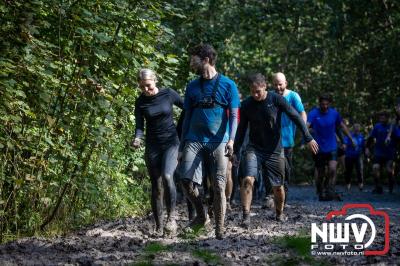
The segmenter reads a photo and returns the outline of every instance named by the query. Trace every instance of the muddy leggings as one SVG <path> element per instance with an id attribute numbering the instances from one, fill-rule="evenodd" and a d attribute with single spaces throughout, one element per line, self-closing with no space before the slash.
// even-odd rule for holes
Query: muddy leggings
<path id="1" fill-rule="evenodd" d="M 173 179 L 173 175 L 177 165 L 177 159 L 179 143 L 174 143 L 166 147 L 162 147 L 154 145 L 147 145 L 145 155 L 146 164 L 151 180 L 152 191 L 151 200 L 151 204 L 156 224 L 157 230 L 163 227 L 163 201 L 165 197 L 168 218 L 174 219 L 176 203 L 176 187 Z"/>

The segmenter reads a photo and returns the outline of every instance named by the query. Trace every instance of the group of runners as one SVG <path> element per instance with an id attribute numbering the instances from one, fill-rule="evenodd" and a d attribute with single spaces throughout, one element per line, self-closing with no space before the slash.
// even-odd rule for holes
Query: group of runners
<path id="1" fill-rule="evenodd" d="M 277 221 L 285 221 L 284 207 L 288 181 L 291 175 L 293 151 L 296 128 L 300 128 L 304 143 L 312 153 L 315 161 L 315 174 L 317 193 L 320 200 L 338 200 L 335 190 L 338 150 L 342 149 L 345 155 L 346 181 L 349 185 L 352 168 L 356 168 L 360 189 L 363 185 L 362 166 L 361 157 L 363 153 L 370 153 L 369 148 L 375 139 L 374 162 L 374 169 L 376 184 L 375 193 L 382 193 L 379 175 L 381 167 L 392 173 L 396 139 L 399 135 L 397 127 L 388 122 L 388 114 L 382 113 L 378 124 L 374 128 L 365 144 L 359 125 L 354 125 L 354 131 L 350 132 L 337 111 L 331 107 L 332 99 L 328 94 L 322 94 L 319 98 L 319 106 L 311 110 L 307 116 L 300 97 L 296 92 L 289 90 L 285 75 L 279 72 L 273 75 L 273 85 L 275 90 L 267 90 L 267 81 L 261 73 L 249 75 L 248 80 L 250 96 L 241 102 L 238 89 L 234 81 L 218 72 L 216 66 L 217 53 L 211 45 L 201 44 L 191 50 L 190 68 L 200 76 L 188 84 L 183 98 L 173 89 L 158 89 L 156 73 L 149 69 L 142 69 L 139 74 L 139 85 L 142 91 L 135 104 L 136 131 L 131 145 L 135 148 L 140 147 L 145 138 L 145 159 L 152 186 L 151 204 L 156 226 L 156 233 L 160 235 L 176 233 L 177 228 L 175 211 L 177 195 L 174 176 L 180 185 L 188 201 L 190 222 L 188 228 L 203 226 L 209 223 L 209 216 L 204 205 L 204 194 L 199 190 L 202 185 L 212 196 L 210 208 L 215 219 L 215 234 L 217 239 L 223 239 L 225 214 L 237 179 L 231 176 L 238 176 L 241 202 L 243 213 L 241 225 L 248 229 L 250 225 L 250 209 L 252 200 L 254 183 L 259 178 L 263 178 L 274 207 Z M 183 110 L 180 122 L 181 126 L 176 127 L 174 123 L 173 105 Z M 163 206 L 165 201 L 168 221 L 164 222 Z M 393 190 L 393 174 L 389 182 L 389 190 Z"/>

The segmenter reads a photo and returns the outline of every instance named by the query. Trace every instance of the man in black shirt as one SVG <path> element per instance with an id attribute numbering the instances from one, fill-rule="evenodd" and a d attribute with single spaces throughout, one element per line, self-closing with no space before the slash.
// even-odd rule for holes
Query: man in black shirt
<path id="1" fill-rule="evenodd" d="M 242 226 L 248 228 L 250 225 L 250 210 L 253 186 L 259 167 L 262 167 L 264 178 L 268 178 L 272 185 L 273 189 L 276 212 L 276 219 L 283 222 L 285 219 L 283 212 L 285 193 L 283 187 L 285 168 L 284 155 L 281 140 L 281 115 L 284 111 L 290 119 L 299 127 L 309 148 L 313 153 L 317 153 L 318 149 L 318 145 L 309 132 L 303 120 L 294 108 L 290 106 L 286 100 L 280 95 L 274 92 L 266 92 L 267 85 L 264 76 L 260 74 L 256 74 L 249 77 L 249 81 L 251 97 L 242 102 L 241 113 L 241 117 L 237 133 L 234 147 L 235 155 L 239 153 L 248 125 L 249 127 L 249 144 L 245 149 L 245 153 L 243 158 L 245 167 L 244 168 L 245 176 L 242 181 L 241 192 L 241 197 L 243 209 L 243 219 Z"/>

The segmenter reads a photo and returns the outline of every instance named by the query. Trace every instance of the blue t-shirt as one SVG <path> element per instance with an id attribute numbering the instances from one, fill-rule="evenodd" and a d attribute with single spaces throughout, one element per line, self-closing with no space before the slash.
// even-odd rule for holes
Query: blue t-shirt
<path id="1" fill-rule="evenodd" d="M 333 108 L 329 108 L 326 113 L 322 113 L 319 108 L 313 108 L 308 115 L 308 123 L 310 123 L 313 130 L 312 134 L 319 146 L 319 151 L 325 153 L 331 152 L 336 150 L 337 148 L 336 131 L 336 127 L 340 126 L 342 119 L 337 111 Z"/>
<path id="2" fill-rule="evenodd" d="M 359 133 L 360 134 L 355 134 L 353 131 L 351 134 L 353 139 L 356 143 L 356 147 L 353 147 L 353 145 L 351 139 L 347 136 L 345 136 L 344 141 L 344 142 L 346 145 L 345 156 L 348 157 L 355 158 L 359 157 L 362 153 L 364 149 L 364 144 L 365 140 L 363 135 Z"/>
<path id="3" fill-rule="evenodd" d="M 294 141 L 296 130 L 296 126 L 294 122 L 284 113 L 282 113 L 281 122 L 281 126 L 282 146 L 285 148 L 289 148 L 294 146 Z M 299 114 L 305 110 L 300 97 L 299 94 L 291 90 L 287 90 L 289 91 L 284 97 L 289 103 Z"/>
<path id="4" fill-rule="evenodd" d="M 388 124 L 377 123 L 374 127 L 370 134 L 370 137 L 375 138 L 376 141 L 374 149 L 374 156 L 376 156 L 388 158 L 393 159 L 395 155 L 395 137 L 399 137 L 399 130 L 396 126 L 394 129 L 391 136 L 392 136 L 391 140 L 388 144 L 384 144 L 391 126 L 392 125 Z"/>
<path id="5" fill-rule="evenodd" d="M 218 88 L 215 95 L 215 101 L 218 103 L 215 108 L 207 108 L 207 109 L 196 107 L 196 104 L 206 96 L 210 97 L 212 93 L 217 76 L 211 80 L 203 80 L 204 93 L 202 93 L 201 86 L 199 78 L 192 81 L 187 85 L 184 102 L 184 109 L 190 111 L 191 114 L 189 127 L 184 137 L 185 140 L 200 142 L 227 142 L 229 139 L 229 125 L 228 110 L 234 108 L 240 108 L 240 101 L 237 87 L 233 80 L 219 73 L 220 78 Z"/>

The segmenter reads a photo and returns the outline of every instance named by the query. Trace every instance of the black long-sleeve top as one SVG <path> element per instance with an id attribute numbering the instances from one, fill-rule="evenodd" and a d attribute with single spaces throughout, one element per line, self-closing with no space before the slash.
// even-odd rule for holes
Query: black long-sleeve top
<path id="1" fill-rule="evenodd" d="M 178 137 L 173 117 L 173 105 L 175 105 L 182 109 L 183 107 L 183 100 L 177 92 L 171 89 L 160 89 L 156 95 L 150 96 L 140 95 L 136 101 L 135 106 L 135 115 L 136 125 L 135 138 L 142 138 L 144 130 L 144 120 L 146 120 L 146 144 L 165 145 L 176 141 L 177 137 Z"/>
<path id="2" fill-rule="evenodd" d="M 244 139 L 247 128 L 249 125 L 249 144 L 254 146 L 261 151 L 267 153 L 273 153 L 282 151 L 281 136 L 281 115 L 284 111 L 290 119 L 296 124 L 301 131 L 307 143 L 313 139 L 300 115 L 298 113 L 281 95 L 273 92 L 268 92 L 266 99 L 257 102 L 253 97 L 249 97 L 242 102 L 240 113 L 240 121 L 234 145 L 235 154 L 239 151 Z"/>

